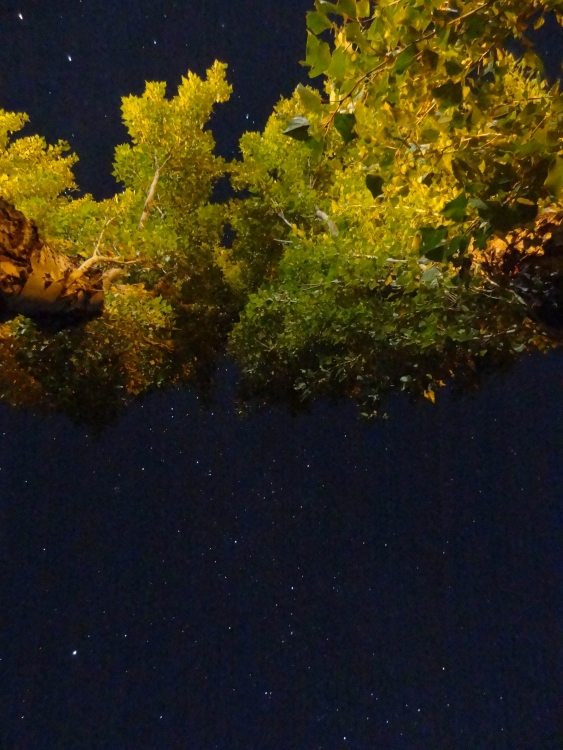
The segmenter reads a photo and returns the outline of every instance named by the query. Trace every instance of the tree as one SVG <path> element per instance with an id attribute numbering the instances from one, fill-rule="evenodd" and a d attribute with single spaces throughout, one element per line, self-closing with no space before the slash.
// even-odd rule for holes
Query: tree
<path id="1" fill-rule="evenodd" d="M 101 426 L 131 399 L 152 389 L 187 382 L 198 385 L 204 397 L 209 390 L 215 359 L 222 348 L 234 313 L 233 296 L 213 258 L 224 232 L 221 208 L 208 202 L 214 185 L 224 172 L 225 161 L 213 155 L 214 142 L 211 132 L 205 129 L 215 103 L 227 100 L 232 89 L 225 80 L 225 65 L 216 62 L 203 81 L 191 72 L 182 81 L 176 97 L 165 99 L 165 84 L 149 83 L 142 97 L 125 97 L 121 111 L 133 143 L 117 147 L 113 174 L 126 186 L 111 199 L 98 202 L 88 195 L 73 200 L 70 194 L 75 188 L 71 168 L 77 157 L 63 157 L 67 144 L 50 147 L 37 137 L 9 141 L 8 134 L 21 128 L 27 117 L 0 111 L 0 181 L 2 195 L 20 211 L 19 222 L 25 224 L 24 213 L 49 263 L 35 264 L 35 305 L 29 306 L 29 285 L 15 282 L 4 262 L 0 267 L 0 287 L 3 291 L 3 323 L 0 327 L 0 395 L 9 403 L 63 410 L 76 419 Z M 68 316 L 68 309 L 78 310 L 77 297 L 86 290 L 76 283 L 88 277 L 87 292 L 98 295 L 83 316 Z M 0 236 L 10 230 L 0 217 Z M 54 280 L 60 282 L 60 294 L 53 295 Z"/>
<path id="2" fill-rule="evenodd" d="M 165 99 L 165 83 L 148 83 L 143 97 L 125 97 L 121 111 L 133 143 L 117 147 L 114 173 L 125 189 L 109 201 L 71 197 L 73 156 L 63 156 L 67 144 L 49 147 L 37 137 L 9 142 L 8 134 L 21 128 L 26 116 L 0 112 L 0 193 L 37 224 L 42 240 L 71 277 L 81 268 L 91 291 L 104 294 L 98 316 L 71 327 L 59 312 L 18 315 L 17 303 L 7 303 L 0 341 L 5 365 L 0 376 L 2 396 L 11 403 L 46 404 L 87 419 L 151 389 L 186 382 L 209 383 L 215 357 L 227 348 L 241 369 L 241 402 L 283 399 L 299 406 L 318 396 L 350 395 L 360 401 L 363 415 L 373 415 L 384 395 L 399 389 L 434 401 L 436 389 L 451 381 L 461 389 L 475 387 L 487 372 L 510 365 L 522 354 L 558 346 L 563 328 L 563 213 L 559 203 L 563 189 L 562 98 L 557 84 L 550 87 L 526 34 L 552 11 L 561 22 L 561 0 L 429 0 L 338 0 L 337 4 L 318 0 L 307 18 L 306 66 L 312 79 L 324 75 L 323 91 L 300 84 L 291 98 L 280 100 L 262 133 L 245 132 L 240 141 L 242 160 L 228 164 L 213 155 L 213 139 L 206 126 L 214 104 L 230 96 L 223 63 L 215 63 L 204 81 L 190 73 L 173 99 Z M 237 195 L 222 205 L 211 201 L 212 187 L 221 175 L 228 174 Z M 222 239 L 228 225 L 235 236 L 230 248 Z M 20 294 L 13 284 L 7 296 Z"/>
<path id="3" fill-rule="evenodd" d="M 274 269 L 258 288 L 249 287 L 249 300 L 231 336 L 231 350 L 243 369 L 243 398 L 308 400 L 316 396 L 348 394 L 361 401 L 363 414 L 373 414 L 383 394 L 399 389 L 435 400 L 435 390 L 453 379 L 460 388 L 474 387 L 487 371 L 512 363 L 521 353 L 552 348 L 563 330 L 562 215 L 557 203 L 563 188 L 562 131 L 563 102 L 557 84 L 549 88 L 525 31 L 544 22 L 546 10 L 562 11 L 562 3 L 497 0 L 446 3 L 403 0 L 318 2 L 308 16 L 307 65 L 311 79 L 324 74 L 324 92 L 300 85 L 291 99 L 280 102 L 262 134 L 246 134 L 241 141 L 244 160 L 233 172 L 236 187 L 249 189 L 252 196 L 234 207 L 241 237 L 253 237 L 253 226 L 269 227 L 270 241 L 258 248 L 250 241 L 234 245 L 229 257 L 239 277 L 252 278 L 252 271 L 264 258 L 273 259 Z"/>

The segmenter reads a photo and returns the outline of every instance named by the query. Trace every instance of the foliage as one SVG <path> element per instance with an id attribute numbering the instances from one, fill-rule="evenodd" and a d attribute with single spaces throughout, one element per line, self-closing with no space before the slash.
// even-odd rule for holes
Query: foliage
<path id="1" fill-rule="evenodd" d="M 562 184 L 561 144 L 563 101 L 557 85 L 550 88 L 542 77 L 542 67 L 524 34 L 530 24 L 543 22 L 539 11 L 561 11 L 561 2 L 421 2 L 417 0 L 381 0 L 378 4 L 341 0 L 336 4 L 316 0 L 316 10 L 308 13 L 307 65 L 313 78 L 325 73 L 324 92 L 299 86 L 292 98 L 279 104 L 262 134 L 246 134 L 242 140 L 244 162 L 236 168 L 236 186 L 249 188 L 252 214 L 241 234 L 252 235 L 252 225 L 271 220 L 274 213 L 291 215 L 291 228 L 276 226 L 284 249 L 276 268 L 256 291 L 253 287 L 245 310 L 231 337 L 231 350 L 243 369 L 245 397 L 309 399 L 314 396 L 347 393 L 362 400 L 364 415 L 372 414 L 382 395 L 397 388 L 435 400 L 435 390 L 453 377 L 463 387 L 477 383 L 485 371 L 511 362 L 521 353 L 555 345 L 530 318 L 526 300 L 485 271 L 478 255 L 492 240 L 518 227 L 532 226 L 537 214 L 558 200 Z M 519 40 L 524 50 L 519 60 L 507 51 L 508 41 Z"/>
<path id="2" fill-rule="evenodd" d="M 55 322 L 46 326 L 21 317 L 2 326 L 0 341 L 3 363 L 0 375 L 0 391 L 5 401 L 66 410 L 75 418 L 97 424 L 115 415 L 128 399 L 158 387 L 183 382 L 196 382 L 207 389 L 211 370 L 233 313 L 232 296 L 213 259 L 223 234 L 222 212 L 208 202 L 214 185 L 224 172 L 224 160 L 213 155 L 214 142 L 211 133 L 205 129 L 215 103 L 227 100 L 232 89 L 225 80 L 226 65 L 215 62 L 204 81 L 192 73 L 183 79 L 175 98 L 165 99 L 165 84 L 148 83 L 143 96 L 123 98 L 123 117 L 133 143 L 117 146 L 113 173 L 126 187 L 109 200 L 97 202 L 89 195 L 73 200 L 67 192 L 74 188 L 71 169 L 77 157 L 62 157 L 65 144 L 49 148 L 37 137 L 9 142 L 8 134 L 20 128 L 27 118 L 23 115 L 0 113 L 0 182 L 3 194 L 37 223 L 42 236 L 53 250 L 87 258 L 111 258 L 122 263 L 122 271 L 107 273 L 106 298 L 103 316 L 81 327 L 61 329 Z M 112 262 L 98 261 L 106 271 L 114 266 Z"/>
<path id="3" fill-rule="evenodd" d="M 72 199 L 74 155 L 64 156 L 67 145 L 48 146 L 38 136 L 9 140 L 26 123 L 25 115 L 0 112 L 0 193 L 36 221 L 43 236 L 54 250 L 88 259 L 106 269 L 106 303 L 102 317 L 76 329 L 50 329 L 23 318 L 4 323 L 0 333 L 2 397 L 11 403 L 48 405 L 85 418 L 106 408 L 114 414 L 128 398 L 165 385 L 193 382 L 208 387 L 216 355 L 227 348 L 242 370 L 241 400 L 269 401 L 282 398 L 298 406 L 317 396 L 349 395 L 361 401 L 363 415 L 373 415 L 383 395 L 399 390 L 434 401 L 436 390 L 451 380 L 461 389 L 475 387 L 486 373 L 509 365 L 524 353 L 553 348 L 563 327 L 563 243 L 552 241 L 563 220 L 558 210 L 563 191 L 563 100 L 557 84 L 549 87 L 526 32 L 552 10 L 562 22 L 563 0 L 339 0 L 335 3 L 318 0 L 307 16 L 306 60 L 311 80 L 323 76 L 322 90 L 299 84 L 291 98 L 280 100 L 262 133 L 246 132 L 240 140 L 241 159 L 227 164 L 213 153 L 214 139 L 206 127 L 215 103 L 227 100 L 231 92 L 222 63 L 215 63 L 204 81 L 190 72 L 172 99 L 166 99 L 165 83 L 148 83 L 142 97 L 124 97 L 121 110 L 131 141 L 116 148 L 113 174 L 125 187 L 111 199 L 97 202 L 90 195 Z M 212 201 L 213 185 L 227 173 L 236 195 L 222 205 Z M 98 255 L 126 265 L 119 281 L 109 261 L 95 260 Z M 549 322 L 540 296 L 549 295 Z M 233 235 L 232 244 L 223 240 L 226 227 Z"/>

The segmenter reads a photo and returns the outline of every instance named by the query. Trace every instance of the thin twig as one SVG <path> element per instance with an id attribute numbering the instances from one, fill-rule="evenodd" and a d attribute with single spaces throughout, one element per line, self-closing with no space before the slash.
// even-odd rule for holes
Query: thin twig
<path id="1" fill-rule="evenodd" d="M 174 347 L 169 346 L 161 342 L 158 342 L 151 339 L 143 335 L 142 334 L 142 339 L 146 341 L 148 343 L 152 345 L 157 347 L 162 348 L 170 352 L 174 352 Z"/>

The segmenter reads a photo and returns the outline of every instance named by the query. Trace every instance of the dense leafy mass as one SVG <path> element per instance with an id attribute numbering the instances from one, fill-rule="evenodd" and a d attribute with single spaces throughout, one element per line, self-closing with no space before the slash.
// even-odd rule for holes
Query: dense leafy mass
<path id="1" fill-rule="evenodd" d="M 550 86 L 525 32 L 542 24 L 550 11 L 563 20 L 561 0 L 378 0 L 317 1 L 307 16 L 306 65 L 311 79 L 323 76 L 322 90 L 300 84 L 291 98 L 280 100 L 262 133 L 246 132 L 240 140 L 241 158 L 228 164 L 213 154 L 214 141 L 206 126 L 215 102 L 225 101 L 230 93 L 223 64 L 215 63 L 204 81 L 190 73 L 173 99 L 166 99 L 163 83 L 148 83 L 143 97 L 125 97 L 122 111 L 132 142 L 116 148 L 114 173 L 125 189 L 110 200 L 72 199 L 74 156 L 65 156 L 67 144 L 48 147 L 39 137 L 8 139 L 25 123 L 25 116 L 0 111 L 0 193 L 36 222 L 44 238 L 56 251 L 77 255 L 108 268 L 119 261 L 122 276 L 109 272 L 103 316 L 77 328 L 53 331 L 26 317 L 6 321 L 1 328 L 2 368 L 0 387 L 9 403 L 50 404 L 82 417 L 122 403 L 124 394 L 139 395 L 155 387 L 183 382 L 208 383 L 215 358 L 226 347 L 241 368 L 241 403 L 285 399 L 298 406 L 317 396 L 351 395 L 360 401 L 362 414 L 373 415 L 385 393 L 401 390 L 435 400 L 436 390 L 451 380 L 461 388 L 475 387 L 485 373 L 509 365 L 524 353 L 557 346 L 563 325 L 563 239 L 560 201 L 563 188 L 563 100 L 557 84 Z M 214 183 L 224 174 L 229 174 L 236 196 L 223 204 L 210 201 Z M 230 245 L 223 241 L 225 226 L 235 237 Z"/>

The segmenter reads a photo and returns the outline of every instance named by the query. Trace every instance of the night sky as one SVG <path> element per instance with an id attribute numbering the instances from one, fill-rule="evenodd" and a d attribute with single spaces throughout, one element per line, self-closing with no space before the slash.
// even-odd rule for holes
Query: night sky
<path id="1" fill-rule="evenodd" d="M 0 406 L 0 750 L 558 750 L 563 744 L 563 354 L 525 358 L 511 373 L 491 379 L 478 394 L 455 399 L 443 388 L 436 406 L 395 397 L 387 405 L 389 420 L 361 424 L 353 404 L 320 405 L 296 418 L 280 407 L 242 419 L 233 414 L 233 366 L 223 363 L 215 404 L 205 412 L 189 390 L 154 395 L 136 404 L 98 439 L 61 416 L 43 417 Z M 82 158 L 75 171 L 81 187 L 102 199 L 118 189 L 110 173 L 114 146 L 127 140 L 119 109 L 122 95 L 142 93 L 145 80 L 167 80 L 171 95 L 189 68 L 201 76 L 216 58 L 226 63 L 234 97 L 218 107 L 212 123 L 220 154 L 233 159 L 243 130 L 261 129 L 277 100 L 309 80 L 303 66 L 307 0 L 150 2 L 146 0 L 0 1 L 0 108 L 27 112 L 32 120 L 24 132 L 66 139 Z M 543 50 L 556 59 L 562 38 L 549 27 L 542 31 Z"/>

